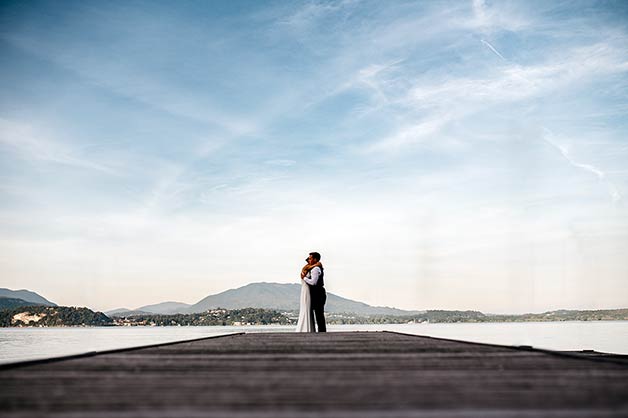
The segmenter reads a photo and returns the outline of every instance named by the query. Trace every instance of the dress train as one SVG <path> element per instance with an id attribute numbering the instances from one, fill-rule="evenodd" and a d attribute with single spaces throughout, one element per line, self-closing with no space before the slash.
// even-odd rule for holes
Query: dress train
<path id="1" fill-rule="evenodd" d="M 300 307 L 298 320 L 296 330 L 296 332 L 315 332 L 314 325 L 311 315 L 310 310 L 311 303 L 309 287 L 306 282 L 302 280 L 302 286 L 300 300 Z"/>

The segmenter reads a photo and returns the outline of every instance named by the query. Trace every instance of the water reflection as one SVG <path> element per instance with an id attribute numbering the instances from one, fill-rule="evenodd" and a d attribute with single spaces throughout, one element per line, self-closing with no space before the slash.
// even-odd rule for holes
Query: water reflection
<path id="1" fill-rule="evenodd" d="M 8 328 L 0 329 L 0 363 L 52 357 L 178 341 L 243 332 L 293 332 L 294 326 L 212 326 L 210 327 L 96 327 L 74 328 Z M 494 323 L 428 324 L 368 325 L 338 325 L 329 327 L 330 332 L 351 331 L 376 331 L 387 330 L 413 334 L 488 343 L 511 345 L 530 345 L 535 347 L 556 350 L 579 350 L 588 349 L 605 352 L 628 354 L 628 321 L 593 322 Z"/>

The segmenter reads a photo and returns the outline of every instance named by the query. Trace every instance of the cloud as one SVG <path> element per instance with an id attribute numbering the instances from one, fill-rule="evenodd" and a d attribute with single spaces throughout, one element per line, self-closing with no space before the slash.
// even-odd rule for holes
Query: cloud
<path id="1" fill-rule="evenodd" d="M 393 133 L 372 143 L 368 148 L 373 152 L 398 151 L 405 145 L 410 145 L 434 136 L 451 123 L 498 104 L 513 103 L 552 94 L 555 90 L 570 87 L 577 83 L 594 81 L 603 74 L 613 74 L 626 72 L 625 48 L 620 49 L 605 43 L 598 43 L 584 47 L 575 47 L 559 56 L 553 56 L 546 62 L 528 65 L 510 64 L 496 68 L 489 74 L 481 78 L 455 77 L 438 80 L 427 78 L 415 80 L 407 95 L 394 97 L 391 101 L 396 105 L 407 108 L 411 119 L 417 119 L 416 115 L 420 115 L 419 119 L 402 125 Z M 385 92 L 386 82 L 377 80 L 375 71 L 370 82 Z"/>
<path id="2" fill-rule="evenodd" d="M 312 26 L 320 19 L 331 14 L 335 13 L 351 2 L 352 1 L 343 1 L 332 3 L 327 3 L 319 1 L 307 1 L 304 5 L 288 15 L 279 19 L 277 23 L 280 25 L 287 25 L 298 29 L 303 30 Z"/>
<path id="3" fill-rule="evenodd" d="M 192 120 L 217 127 L 226 135 L 236 137 L 253 134 L 258 128 L 256 122 L 250 118 L 242 117 L 222 110 L 209 96 L 200 94 L 193 90 L 178 87 L 175 81 L 166 78 L 157 71 L 144 67 L 144 63 L 140 61 L 134 65 L 124 65 L 120 60 L 108 58 L 103 54 L 101 59 L 87 53 L 84 48 L 90 48 L 78 42 L 70 46 L 55 44 L 54 37 L 44 38 L 36 34 L 20 33 L 2 33 L 2 39 L 20 49 L 52 63 L 77 75 L 89 83 L 107 90 L 121 97 L 128 98 L 171 115 Z M 87 55 L 91 59 L 84 59 Z"/>
<path id="4" fill-rule="evenodd" d="M 466 27 L 486 33 L 495 32 L 501 30 L 516 31 L 520 31 L 530 27 L 533 23 L 530 17 L 525 14 L 521 11 L 514 8 L 512 4 L 508 4 L 504 2 L 496 2 L 490 6 L 483 0 L 472 0 L 472 12 L 471 16 L 458 22 L 462 27 Z"/>
<path id="5" fill-rule="evenodd" d="M 543 140 L 559 151 L 563 157 L 570 165 L 593 174 L 602 182 L 606 185 L 613 203 L 618 203 L 622 200 L 622 195 L 614 184 L 607 179 L 606 173 L 592 165 L 575 161 L 570 155 L 566 147 L 557 143 L 550 131 L 546 129 L 543 136 Z"/>
<path id="6" fill-rule="evenodd" d="M 293 166 L 297 163 L 295 160 L 287 159 L 274 159 L 272 160 L 268 160 L 264 162 L 265 164 L 277 166 L 282 167 L 289 167 Z"/>
<path id="7" fill-rule="evenodd" d="M 93 170 L 113 175 L 119 174 L 114 168 L 91 160 L 81 155 L 78 149 L 42 133 L 38 131 L 30 125 L 23 124 L 0 118 L 0 145 L 22 158 L 31 161 L 35 161 L 52 163 Z"/>
<path id="8" fill-rule="evenodd" d="M 426 120 L 413 125 L 408 125 L 404 126 L 391 135 L 371 144 L 364 149 L 367 153 L 392 152 L 396 152 L 410 145 L 416 144 L 431 138 L 437 133 L 453 119 L 453 115 L 448 113 L 433 114 Z"/>
<path id="9" fill-rule="evenodd" d="M 504 60 L 506 60 L 501 53 L 500 53 L 496 50 L 494 46 L 487 41 L 483 39 L 481 39 L 481 42 L 486 46 L 496 55 L 501 59 Z"/>

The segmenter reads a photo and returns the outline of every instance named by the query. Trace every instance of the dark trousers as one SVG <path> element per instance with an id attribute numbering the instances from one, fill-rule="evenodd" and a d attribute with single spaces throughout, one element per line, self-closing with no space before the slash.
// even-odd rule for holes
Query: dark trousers
<path id="1" fill-rule="evenodd" d="M 326 300 L 326 293 L 324 288 L 315 289 L 311 287 L 310 289 L 311 293 L 311 302 L 310 317 L 314 325 L 314 318 L 319 332 L 326 332 L 326 326 L 324 312 L 324 307 Z"/>

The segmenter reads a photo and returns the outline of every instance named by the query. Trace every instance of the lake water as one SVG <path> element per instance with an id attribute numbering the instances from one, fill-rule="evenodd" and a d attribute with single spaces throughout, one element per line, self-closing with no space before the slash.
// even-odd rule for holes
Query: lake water
<path id="1" fill-rule="evenodd" d="M 508 345 L 527 345 L 539 348 L 563 351 L 580 350 L 592 350 L 609 353 L 628 354 L 628 321 L 597 321 L 593 322 L 551 322 L 495 323 L 418 324 L 380 325 L 333 325 L 328 327 L 329 332 L 354 331 L 379 331 L 386 330 L 412 334 L 468 341 Z M 74 328 L 0 328 L 0 363 L 5 363 L 83 353 L 177 341 L 242 332 L 293 332 L 294 326 L 211 326 L 209 327 L 96 327 Z"/>

